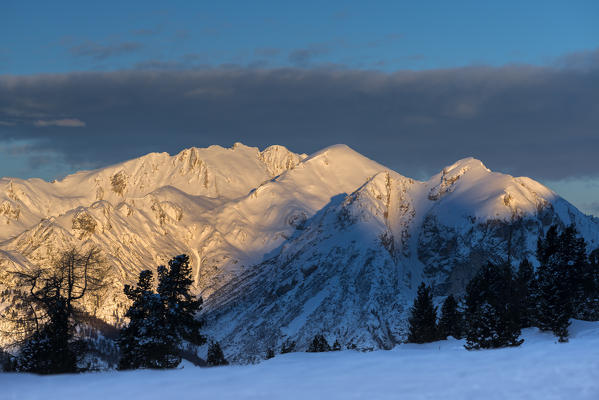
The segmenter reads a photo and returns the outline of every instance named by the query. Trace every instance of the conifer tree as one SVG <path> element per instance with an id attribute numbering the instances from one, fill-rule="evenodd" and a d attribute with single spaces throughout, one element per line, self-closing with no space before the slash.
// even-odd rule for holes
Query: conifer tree
<path id="1" fill-rule="evenodd" d="M 467 344 L 464 346 L 468 349 L 493 348 L 520 345 L 523 341 L 518 339 L 520 334 L 520 320 L 517 288 L 513 276 L 512 267 L 506 264 L 496 265 L 489 263 L 483 266 L 467 286 L 466 301 L 466 334 Z"/>
<path id="2" fill-rule="evenodd" d="M 520 263 L 516 278 L 516 280 L 518 291 L 520 322 L 522 328 L 532 327 L 536 321 L 536 306 L 538 287 L 534 269 L 531 263 L 526 258 Z"/>
<path id="3" fill-rule="evenodd" d="M 596 321 L 599 320 L 599 247 L 590 253 L 587 263 L 587 269 L 585 272 L 584 280 L 587 284 L 587 289 L 588 293 L 586 297 L 585 314 L 584 319 Z"/>
<path id="4" fill-rule="evenodd" d="M 336 339 L 332 347 L 331 351 L 340 351 L 341 349 L 341 345 L 338 340 L 339 339 Z"/>
<path id="5" fill-rule="evenodd" d="M 296 343 L 295 341 L 290 341 L 292 340 L 288 339 L 282 344 L 281 349 L 281 354 L 283 354 L 290 353 L 295 351 Z"/>
<path id="6" fill-rule="evenodd" d="M 441 316 L 439 320 L 438 328 L 441 339 L 445 339 L 449 336 L 459 339 L 463 336 L 463 317 L 461 313 L 458 309 L 458 305 L 453 295 L 449 295 L 445 300 L 441 308 Z"/>
<path id="7" fill-rule="evenodd" d="M 192 283 L 189 259 L 186 255 L 179 255 L 170 260 L 167 267 L 163 266 L 158 267 L 159 284 L 157 289 L 157 293 L 152 290 L 152 271 L 141 271 L 137 288 L 133 289 L 126 284 L 124 291 L 126 295 L 133 302 L 126 315 L 130 320 L 129 324 L 122 329 L 119 340 L 122 356 L 119 365 L 120 369 L 148 368 L 174 368 L 180 363 L 182 350 L 184 343 L 196 346 L 205 343 L 205 338 L 200 334 L 201 322 L 196 319 L 196 314 L 201 308 L 202 300 L 194 297 L 190 292 Z"/>
<path id="8" fill-rule="evenodd" d="M 189 262 L 189 257 L 183 254 L 175 257 L 168 262 L 168 268 L 163 266 L 158 268 L 159 285 L 158 283 L 157 291 L 166 308 L 166 322 L 176 337 L 176 341 L 186 341 L 194 345 L 201 345 L 205 343 L 205 338 L 199 333 L 203 323 L 196 318 L 196 314 L 201 310 L 202 298 L 197 298 L 191 294 L 191 285 L 193 284 L 192 273 L 192 269 Z"/>
<path id="9" fill-rule="evenodd" d="M 408 342 L 415 343 L 423 343 L 432 342 L 438 339 L 438 328 L 436 323 L 437 315 L 437 309 L 433 304 L 432 290 L 422 282 L 419 287 L 417 292 L 417 296 L 411 309 L 411 314 L 409 318 L 409 329 Z"/>
<path id="10" fill-rule="evenodd" d="M 211 341 L 208 349 L 207 356 L 207 364 L 210 366 L 223 366 L 229 364 L 225 358 L 219 343 L 216 341 Z"/>
<path id="11" fill-rule="evenodd" d="M 578 237 L 577 231 L 573 225 L 566 228 L 562 233 L 558 234 L 557 225 L 552 225 L 544 236 L 540 235 L 537 244 L 537 258 L 540 264 L 537 273 L 538 292 L 537 301 L 537 320 L 540 329 L 553 331 L 560 341 L 567 341 L 570 317 L 584 317 L 589 307 L 588 300 L 593 289 L 593 282 L 591 268 L 587 262 L 586 251 L 586 245 L 583 239 Z"/>
<path id="12" fill-rule="evenodd" d="M 121 356 L 118 369 L 129 369 L 148 368 L 152 369 L 175 368 L 180 362 L 178 347 L 179 343 L 174 338 L 165 322 L 166 321 L 164 304 L 152 288 L 153 275 L 150 270 L 141 271 L 136 289 L 126 285 L 124 291 L 126 295 L 133 303 L 125 314 L 129 319 L 129 324 L 121 329 L 118 340 Z"/>
<path id="13" fill-rule="evenodd" d="M 569 320 L 572 315 L 572 304 L 567 283 L 566 271 L 562 268 L 541 264 L 537 271 L 538 291 L 537 310 L 537 314 L 536 318 L 538 327 L 542 330 L 550 330 L 558 337 L 561 342 L 567 341 L 568 334 Z"/>
<path id="14" fill-rule="evenodd" d="M 326 352 L 331 351 L 331 348 L 325 337 L 321 334 L 317 334 L 313 339 L 313 340 L 308 349 L 307 352 Z"/>

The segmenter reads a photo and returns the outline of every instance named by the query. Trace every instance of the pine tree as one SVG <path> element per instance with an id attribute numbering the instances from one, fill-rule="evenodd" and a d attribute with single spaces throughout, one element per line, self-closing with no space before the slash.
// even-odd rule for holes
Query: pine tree
<path id="1" fill-rule="evenodd" d="M 208 349 L 207 356 L 207 364 L 210 366 L 223 366 L 229 364 L 225 358 L 219 343 L 216 341 L 211 341 Z"/>
<path id="2" fill-rule="evenodd" d="M 513 277 L 511 266 L 504 264 L 496 266 L 488 262 L 487 266 L 483 266 L 467 286 L 466 301 L 466 334 L 467 344 L 464 346 L 468 349 L 493 348 L 519 345 L 524 341 L 518 339 L 520 335 L 520 321 L 517 286 Z"/>
<path id="3" fill-rule="evenodd" d="M 595 321 L 599 320 L 599 247 L 590 253 L 587 263 L 587 269 L 585 272 L 584 281 L 587 282 L 587 287 L 588 293 L 586 297 L 588 303 L 585 305 L 586 311 L 584 317 L 586 319 Z"/>
<path id="4" fill-rule="evenodd" d="M 567 340 L 570 317 L 585 317 L 590 311 L 589 299 L 594 286 L 591 268 L 587 262 L 586 251 L 586 245 L 583 239 L 578 237 L 578 233 L 573 225 L 566 228 L 562 233 L 558 235 L 557 226 L 553 225 L 548 229 L 546 236 L 540 235 L 537 244 L 537 255 L 540 265 L 537 271 L 538 292 L 537 301 L 537 319 L 539 327 L 543 330 L 551 330 L 562 342 Z"/>
<path id="5" fill-rule="evenodd" d="M 573 318 L 583 318 L 587 296 L 590 292 L 592 280 L 587 282 L 591 285 L 587 285 L 585 278 L 591 278 L 588 273 L 587 264 L 586 244 L 583 238 L 579 237 L 574 225 L 569 225 L 560 235 L 560 265 L 567 269 L 566 275 L 568 286 L 568 290 L 571 295 Z"/>
<path id="6" fill-rule="evenodd" d="M 537 314 L 536 318 L 538 327 L 542 330 L 551 331 L 559 338 L 560 342 L 567 342 L 569 321 L 572 315 L 572 306 L 564 269 L 545 265 L 540 265 L 537 271 L 538 291 L 537 310 Z"/>
<path id="7" fill-rule="evenodd" d="M 119 343 L 123 355 L 118 366 L 122 369 L 147 368 L 174 368 L 180 363 L 182 350 L 184 343 L 195 346 L 205 343 L 205 339 L 200 333 L 202 322 L 196 319 L 196 313 L 200 311 L 202 300 L 194 297 L 190 292 L 192 283 L 189 259 L 186 255 L 179 255 L 170 260 L 167 267 L 163 266 L 158 267 L 159 284 L 156 293 L 152 289 L 152 274 L 150 270 L 141 272 L 137 288 L 133 289 L 126 284 L 124 292 L 133 303 L 126 314 L 130 321 L 121 331 Z"/>
<path id="8" fill-rule="evenodd" d="M 159 282 L 157 291 L 165 305 L 167 311 L 166 316 L 166 321 L 177 341 L 186 341 L 194 345 L 203 345 L 206 341 L 199 331 L 204 323 L 196 318 L 196 314 L 201 310 L 202 298 L 197 298 L 191 294 L 191 285 L 193 284 L 192 273 L 192 269 L 189 262 L 189 257 L 183 254 L 175 257 L 168 262 L 169 268 L 162 266 L 158 268 L 158 272 Z"/>
<path id="9" fill-rule="evenodd" d="M 290 341 L 292 340 L 288 339 L 282 344 L 281 349 L 281 354 L 283 354 L 290 353 L 295 351 L 296 343 L 295 341 Z"/>
<path id="10" fill-rule="evenodd" d="M 0 350 L 0 372 L 16 372 L 16 360 L 10 353 L 3 351 L 5 350 Z"/>
<path id="11" fill-rule="evenodd" d="M 341 349 L 341 345 L 337 339 L 336 339 L 332 347 L 331 351 L 340 351 Z"/>
<path id="12" fill-rule="evenodd" d="M 526 258 L 520 263 L 516 279 L 516 284 L 517 282 L 520 313 L 520 323 L 522 328 L 532 327 L 536 322 L 536 306 L 538 287 L 534 269 L 531 263 Z"/>
<path id="13" fill-rule="evenodd" d="M 326 352 L 331 351 L 331 348 L 325 337 L 321 334 L 317 334 L 313 339 L 313 340 L 308 349 L 307 352 Z"/>
<path id="14" fill-rule="evenodd" d="M 420 284 L 417 292 L 417 296 L 411 309 L 411 314 L 409 318 L 409 329 L 408 342 L 415 343 L 423 343 L 432 342 L 438 339 L 438 330 L 436 322 L 437 316 L 437 309 L 433 304 L 432 290 L 423 283 Z"/>
<path id="15" fill-rule="evenodd" d="M 445 339 L 449 336 L 459 339 L 463 336 L 463 317 L 458 309 L 458 305 L 453 295 L 449 295 L 444 302 L 441 309 L 441 316 L 439 320 L 438 328 L 441 339 Z"/>
<path id="16" fill-rule="evenodd" d="M 177 366 L 180 361 L 178 348 L 179 344 L 172 335 L 166 323 L 165 308 L 159 296 L 152 289 L 153 276 L 150 270 L 141 271 L 136 289 L 126 285 L 124 291 L 126 295 L 133 303 L 125 314 L 129 319 L 129 324 L 121 329 L 118 340 L 121 356 L 118 369 L 129 369 L 148 368 L 152 369 L 173 368 Z"/>

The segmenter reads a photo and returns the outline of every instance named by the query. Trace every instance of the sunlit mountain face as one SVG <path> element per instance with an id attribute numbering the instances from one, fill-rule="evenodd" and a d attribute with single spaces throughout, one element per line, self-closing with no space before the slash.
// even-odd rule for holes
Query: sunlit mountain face
<path id="1" fill-rule="evenodd" d="M 527 257 L 535 264 L 536 237 L 554 223 L 563 226 L 575 224 L 591 250 L 599 246 L 599 221 L 583 214 L 551 190 L 533 180 L 490 171 L 481 161 L 471 158 L 461 159 L 424 182 L 405 177 L 343 145 L 331 146 L 311 155 L 297 154 L 279 145 L 261 150 L 238 143 L 231 147 L 189 148 L 175 155 L 155 153 L 97 170 L 79 172 L 55 182 L 6 178 L 0 179 L 0 271 L 4 276 L 9 270 L 47 263 L 64 247 L 98 245 L 111 265 L 112 287 L 100 303 L 88 304 L 90 311 L 112 324 L 122 320 L 124 311 L 122 285 L 134 282 L 140 269 L 154 269 L 176 254 L 187 253 L 193 262 L 195 292 L 203 296 L 207 331 L 246 360 L 288 339 L 296 340 L 300 349 L 322 330 L 361 348 L 390 348 L 404 337 L 406 315 L 420 281 L 432 284 L 436 296 L 462 293 L 466 284 L 484 262 L 510 259 L 514 264 Z"/>

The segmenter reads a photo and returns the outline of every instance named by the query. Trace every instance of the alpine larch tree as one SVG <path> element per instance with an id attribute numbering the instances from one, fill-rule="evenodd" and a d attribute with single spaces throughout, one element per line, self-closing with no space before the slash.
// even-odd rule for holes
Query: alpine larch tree
<path id="1" fill-rule="evenodd" d="M 73 247 L 60 253 L 49 266 L 41 267 L 37 266 L 9 272 L 16 282 L 14 286 L 15 303 L 2 314 L 3 320 L 11 323 L 12 328 L 9 333 L 14 340 L 13 346 L 20 348 L 16 358 L 16 370 L 44 374 L 78 372 L 78 361 L 83 357 L 85 347 L 81 340 L 75 337 L 76 328 L 87 316 L 84 307 L 84 300 L 93 293 L 98 294 L 106 287 L 105 280 L 109 268 L 95 246 L 85 251 Z"/>

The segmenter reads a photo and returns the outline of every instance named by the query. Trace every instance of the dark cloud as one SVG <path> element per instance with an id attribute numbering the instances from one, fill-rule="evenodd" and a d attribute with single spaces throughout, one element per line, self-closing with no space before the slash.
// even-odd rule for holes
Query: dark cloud
<path id="1" fill-rule="evenodd" d="M 558 58 L 556 63 L 558 67 L 563 67 L 573 69 L 592 69 L 596 68 L 599 64 L 599 48 L 593 51 L 581 51 L 567 54 L 563 56 Z"/>
<path id="2" fill-rule="evenodd" d="M 312 60 L 316 57 L 327 54 L 331 51 L 328 46 L 324 44 L 314 44 L 305 48 L 297 49 L 290 52 L 288 56 L 288 60 L 294 65 L 300 67 L 305 67 L 309 65 Z"/>
<path id="3" fill-rule="evenodd" d="M 0 139 L 26 141 L 64 155 L 70 163 L 106 164 L 154 151 L 175 152 L 187 146 L 229 145 L 237 141 L 262 147 L 272 144 L 283 144 L 298 152 L 310 152 L 334 143 L 345 143 L 366 155 L 406 175 L 421 177 L 463 157 L 472 156 L 482 159 L 490 168 L 540 179 L 559 179 L 584 176 L 599 176 L 597 157 L 599 140 L 599 66 L 595 64 L 585 69 L 529 66 L 475 67 L 415 72 L 405 71 L 388 74 L 371 71 L 325 69 L 286 69 L 268 70 L 227 67 L 197 70 L 161 71 L 130 71 L 28 76 L 0 76 L 0 122 Z M 58 121 L 76 118 L 86 126 L 79 129 L 50 125 L 38 129 L 34 121 Z"/>
<path id="4" fill-rule="evenodd" d="M 140 43 L 134 42 L 127 42 L 111 44 L 103 44 L 91 41 L 87 41 L 69 48 L 70 53 L 76 56 L 83 57 L 88 57 L 97 60 L 103 60 L 112 57 L 139 51 L 144 46 Z"/>

